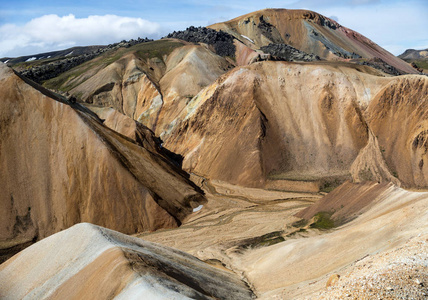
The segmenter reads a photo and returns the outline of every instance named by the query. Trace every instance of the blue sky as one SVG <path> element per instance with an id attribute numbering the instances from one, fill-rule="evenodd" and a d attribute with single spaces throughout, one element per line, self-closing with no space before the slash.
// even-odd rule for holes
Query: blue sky
<path id="1" fill-rule="evenodd" d="M 121 40 L 142 37 L 159 38 L 174 30 L 183 29 L 191 25 L 206 26 L 213 23 L 227 20 L 249 12 L 265 8 L 309 9 L 335 19 L 342 25 L 358 31 L 389 51 L 397 55 L 408 48 L 423 49 L 428 48 L 428 0 L 344 0 L 340 1 L 326 0 L 242 1 L 186 1 L 106 0 L 85 0 L 58 1 L 48 0 L 0 0 L 0 57 L 12 57 L 68 48 L 73 46 L 114 43 Z"/>

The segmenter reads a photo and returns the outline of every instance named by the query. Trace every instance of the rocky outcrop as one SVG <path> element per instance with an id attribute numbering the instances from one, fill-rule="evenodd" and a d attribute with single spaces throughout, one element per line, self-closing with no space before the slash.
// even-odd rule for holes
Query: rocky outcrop
<path id="1" fill-rule="evenodd" d="M 321 59 L 319 57 L 312 54 L 308 54 L 295 48 L 285 44 L 270 44 L 260 48 L 263 52 L 268 53 L 274 56 L 277 60 L 292 61 L 316 61 Z"/>
<path id="2" fill-rule="evenodd" d="M 203 27 L 197 27 L 191 26 L 183 31 L 175 31 L 167 35 L 166 38 L 175 38 L 194 43 L 204 43 L 210 45 L 212 45 L 215 51 L 218 55 L 223 56 L 235 57 L 235 52 L 236 48 L 233 42 L 234 38 L 230 35 L 222 31 L 217 31 L 209 28 Z"/>
<path id="3" fill-rule="evenodd" d="M 0 266 L 0 293 L 3 299 L 30 298 L 79 299 L 93 298 L 100 299 L 253 299 L 253 293 L 235 274 L 215 268 L 181 251 L 125 235 L 105 228 L 83 223 L 49 237 L 35 244 Z"/>
<path id="4" fill-rule="evenodd" d="M 157 151 L 159 147 L 150 132 L 139 131 L 142 142 L 138 143 L 108 128 L 91 112 L 78 104 L 70 102 L 29 81 L 25 81 L 14 74 L 12 70 L 1 63 L 0 68 L 0 88 L 1 92 L 0 111 L 0 200 L 2 207 L 0 214 L 0 248 L 6 257 L 20 249 L 20 245 L 26 245 L 83 221 L 90 222 L 129 234 L 144 231 L 175 227 L 198 205 L 206 201 L 202 193 L 175 164 L 170 162 L 165 155 Z"/>
<path id="5" fill-rule="evenodd" d="M 389 74 L 395 76 L 406 74 L 405 72 L 401 71 L 394 67 L 386 63 L 386 62 L 379 58 L 375 57 L 376 58 L 366 59 L 361 59 L 351 60 L 351 61 L 361 65 L 365 65 L 370 66 L 383 72 L 387 74 Z"/>

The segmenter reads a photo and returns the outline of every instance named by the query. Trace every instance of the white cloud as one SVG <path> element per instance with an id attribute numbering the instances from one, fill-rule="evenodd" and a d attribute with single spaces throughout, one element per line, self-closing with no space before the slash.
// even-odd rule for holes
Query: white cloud
<path id="1" fill-rule="evenodd" d="M 119 40 L 141 37 L 159 37 L 160 33 L 160 25 L 140 18 L 124 17 L 113 15 L 105 15 L 101 16 L 95 15 L 84 18 L 77 18 L 71 14 L 62 17 L 52 14 L 36 18 L 21 26 L 10 24 L 6 24 L 0 27 L 0 57 L 32 54 L 79 45 L 84 45 L 107 44 L 121 41 Z"/>

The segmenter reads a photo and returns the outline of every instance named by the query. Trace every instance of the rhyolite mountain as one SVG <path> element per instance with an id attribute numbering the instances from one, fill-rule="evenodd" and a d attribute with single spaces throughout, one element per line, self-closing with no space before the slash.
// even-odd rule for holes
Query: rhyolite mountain
<path id="1" fill-rule="evenodd" d="M 73 95 L 78 101 L 96 106 L 110 107 L 145 125 L 164 141 L 164 146 L 183 157 L 183 169 L 204 177 L 252 187 L 286 188 L 293 181 L 311 182 L 321 187 L 335 185 L 347 179 L 391 181 L 410 187 L 427 187 L 424 143 L 415 140 L 425 140 L 425 103 L 427 92 L 427 77 L 421 76 L 393 77 L 369 66 L 355 63 L 348 57 L 334 55 L 326 39 L 337 46 L 336 50 L 356 53 L 363 58 L 371 59 L 377 55 L 390 64 L 410 72 L 418 71 L 362 36 L 316 13 L 297 10 L 262 10 L 227 22 L 210 26 L 234 36 L 235 56 L 220 56 L 215 52 L 226 49 L 215 45 L 216 38 L 230 42 L 224 35 L 216 35 L 212 29 L 192 29 L 170 35 L 184 38 L 188 41 L 169 38 L 108 52 L 44 83 L 45 87 Z M 306 62 L 289 62 L 273 60 L 254 49 L 288 40 L 298 50 L 316 54 L 322 59 Z M 407 112 L 399 124 L 391 119 L 385 124 L 385 117 L 401 105 L 406 106 Z M 406 132 L 394 138 L 386 132 L 394 124 L 405 125 Z M 321 41 L 314 38 L 313 29 L 318 32 L 316 37 L 325 36 Z M 197 39 L 207 43 L 194 44 Z M 271 31 L 270 39 L 264 36 Z M 205 32 L 209 38 L 202 39 Z"/>

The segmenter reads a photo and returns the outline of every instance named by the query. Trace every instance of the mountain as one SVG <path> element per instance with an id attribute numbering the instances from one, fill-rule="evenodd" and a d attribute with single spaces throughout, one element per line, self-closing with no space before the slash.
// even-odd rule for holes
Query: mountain
<path id="1" fill-rule="evenodd" d="M 73 95 L 82 102 L 98 105 L 110 106 L 122 113 L 144 124 L 154 131 L 159 136 L 169 126 L 190 99 L 194 97 L 200 90 L 210 84 L 221 75 L 233 67 L 232 63 L 203 46 L 190 44 L 183 41 L 171 39 L 145 43 L 128 48 L 122 48 L 114 52 L 105 53 L 101 56 L 55 78 L 46 82 L 45 86 L 51 89 L 63 91 Z"/>
<path id="2" fill-rule="evenodd" d="M 421 72 L 428 73 L 428 49 L 422 50 L 407 49 L 405 52 L 398 56 L 400 58 L 409 63 L 416 69 Z"/>
<path id="3" fill-rule="evenodd" d="M 398 56 L 400 58 L 404 60 L 413 59 L 424 59 L 428 60 L 428 49 L 420 50 L 411 49 L 407 49 L 405 52 Z"/>
<path id="4" fill-rule="evenodd" d="M 40 83 L 46 80 L 56 77 L 62 73 L 67 71 L 74 67 L 94 58 L 105 52 L 117 49 L 121 47 L 130 47 L 137 44 L 147 42 L 152 40 L 146 38 L 144 39 L 139 38 L 135 40 L 132 39 L 128 41 L 123 40 L 119 43 L 110 44 L 106 46 L 97 46 L 75 47 L 64 50 L 50 52 L 15 58 L 6 58 L 0 59 L 1 62 L 7 63 L 7 65 L 12 67 L 26 77 L 36 82 Z"/>
<path id="5" fill-rule="evenodd" d="M 0 227 L 1 255 L 7 256 L 36 241 L 80 222 L 90 222 L 130 234 L 143 231 L 176 227 L 196 206 L 206 201 L 201 190 L 188 179 L 188 175 L 178 168 L 161 146 L 151 131 L 137 124 L 139 140 L 133 140 L 106 127 L 98 117 L 83 107 L 19 77 L 6 65 L 0 64 L 0 87 L 2 98 L 0 105 L 0 178 L 1 190 L 0 201 L 2 205 Z"/>
<path id="6" fill-rule="evenodd" d="M 191 100 L 169 132 L 164 135 L 165 145 L 175 152 L 184 155 L 183 167 L 187 170 L 209 178 L 222 180 L 242 185 L 262 187 L 274 180 L 299 180 L 308 181 L 325 180 L 332 177 L 339 178 L 351 173 L 351 167 L 358 157 L 365 161 L 359 165 L 360 170 L 352 169 L 353 176 L 366 172 L 368 179 L 374 179 L 375 165 L 379 167 L 386 158 L 386 170 L 383 176 L 392 180 L 390 174 L 394 175 L 406 186 L 428 186 L 425 177 L 425 127 L 428 80 L 425 76 L 387 77 L 370 74 L 371 70 L 347 65 L 335 64 L 264 62 L 234 69 L 221 77 Z M 369 154 L 366 150 L 372 135 L 373 143 L 378 143 L 377 150 Z M 388 132 L 397 125 L 397 135 L 391 136 Z"/>
<path id="7" fill-rule="evenodd" d="M 418 73 L 412 67 L 376 44 L 367 38 L 356 32 L 339 24 L 335 21 L 315 12 L 304 10 L 270 9 L 265 9 L 256 12 L 247 14 L 225 22 L 219 23 L 209 26 L 211 28 L 224 31 L 230 34 L 249 47 L 253 49 L 257 49 L 270 44 L 286 44 L 298 49 L 309 54 L 313 54 L 328 60 L 338 60 L 340 61 L 354 59 L 368 60 L 370 63 L 374 59 L 379 59 L 404 73 Z"/>
<path id="8" fill-rule="evenodd" d="M 250 299 L 254 296 L 261 299 L 424 298 L 427 293 L 428 181 L 428 77 L 359 34 L 311 11 L 267 9 L 208 27 L 193 27 L 172 33 L 163 39 L 114 47 L 59 73 L 49 71 L 52 65 L 29 68 L 27 75 L 43 84 L 43 88 L 21 73 L 0 63 L 0 245 L 3 260 L 20 251 L 0 266 L 0 294 L 5 298 L 142 298 Z"/>
<path id="9" fill-rule="evenodd" d="M 43 61 L 52 60 L 69 56 L 70 57 L 80 55 L 87 55 L 97 51 L 101 54 L 102 49 L 106 48 L 106 46 L 88 46 L 84 47 L 74 47 L 63 50 L 55 51 L 48 52 L 30 55 L 22 56 L 14 58 L 6 57 L 0 59 L 0 61 L 6 64 L 13 65 L 20 63 L 28 62 Z"/>
<path id="10" fill-rule="evenodd" d="M 300 32 L 311 26 L 324 35 L 337 42 L 340 51 L 352 51 L 368 57 L 376 52 L 392 64 L 409 66 L 358 34 L 311 12 L 280 10 L 263 10 L 211 27 L 228 32 L 219 35 L 212 29 L 192 28 L 169 35 L 187 40 L 169 38 L 108 52 L 44 83 L 46 87 L 68 93 L 85 103 L 111 107 L 148 127 L 165 142 L 165 146 L 183 157 L 183 167 L 187 171 L 204 177 L 252 187 L 289 188 L 315 191 L 335 186 L 347 179 L 389 181 L 409 187 L 427 187 L 424 163 L 425 157 L 424 150 L 413 147 L 406 136 L 418 136 L 424 129 L 426 86 L 426 77 L 391 77 L 378 70 L 335 56 L 320 42 L 315 43 L 311 35 L 291 34 L 293 30 Z M 323 61 L 293 62 L 276 61 L 268 58 L 254 59 L 258 52 L 252 49 L 271 43 L 274 36 L 285 38 L 285 27 L 289 31 L 291 44 L 310 53 L 316 53 L 328 59 Z M 402 121 L 409 124 L 408 131 L 391 144 L 389 135 L 375 115 L 384 116 L 409 101 L 413 103 Z M 235 58 L 216 54 L 229 51 L 232 42 L 235 48 Z M 394 106 L 383 104 L 389 96 L 383 89 L 393 92 Z M 267 40 L 265 27 L 268 20 L 272 39 Z M 251 39 L 255 36 L 254 45 L 236 31 Z M 205 43 L 196 45 L 192 42 L 200 40 Z M 227 33 L 239 39 L 229 39 Z M 295 181 L 301 182 L 300 187 L 296 187 Z"/>

